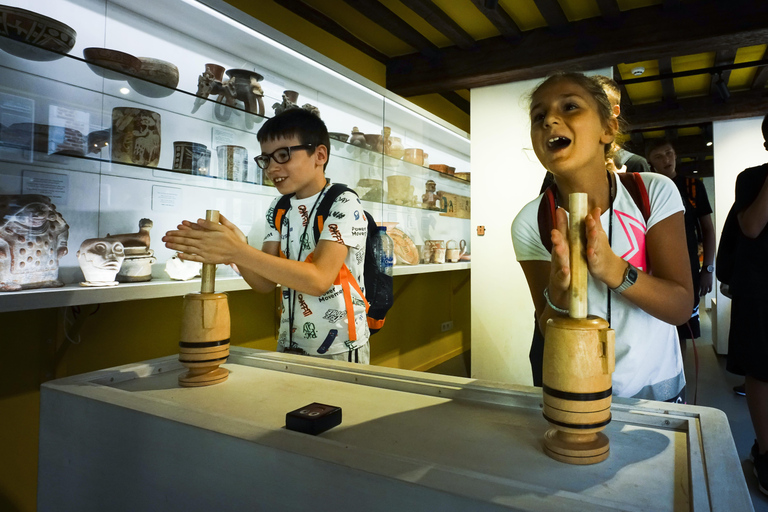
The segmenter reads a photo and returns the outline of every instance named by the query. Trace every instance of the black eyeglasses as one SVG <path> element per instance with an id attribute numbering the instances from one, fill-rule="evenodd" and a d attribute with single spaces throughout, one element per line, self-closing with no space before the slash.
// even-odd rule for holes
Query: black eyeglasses
<path id="1" fill-rule="evenodd" d="M 294 150 L 309 150 L 315 146 L 312 144 L 305 144 L 301 145 L 297 145 L 288 147 L 281 147 L 269 154 L 264 154 L 254 157 L 254 159 L 259 168 L 265 170 L 269 167 L 270 159 L 273 159 L 276 163 L 281 164 L 287 163 L 291 158 L 291 152 Z"/>

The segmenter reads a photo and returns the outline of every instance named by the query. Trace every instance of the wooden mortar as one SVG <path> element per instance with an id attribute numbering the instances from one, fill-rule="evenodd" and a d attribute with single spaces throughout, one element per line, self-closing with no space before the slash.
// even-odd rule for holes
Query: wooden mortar
<path id="1" fill-rule="evenodd" d="M 194 387 L 211 385 L 225 381 L 229 374 L 228 369 L 218 367 L 228 359 L 230 342 L 230 317 L 226 293 L 215 293 L 215 274 L 216 266 L 212 264 L 203 264 L 202 273 L 201 293 L 189 293 L 184 297 L 179 360 L 189 370 L 179 376 L 179 384 L 184 387 Z M 218 222 L 219 214 L 218 210 L 206 210 L 206 220 Z"/>
<path id="2" fill-rule="evenodd" d="M 602 431 L 611 419 L 612 374 L 615 362 L 615 334 L 605 319 L 587 315 L 587 264 L 584 256 L 585 222 L 587 211 L 587 195 L 583 193 L 569 195 L 569 233 L 571 276 L 569 317 L 554 317 L 547 322 L 543 361 L 543 414 L 552 427 L 544 435 L 545 453 L 556 460 L 572 464 L 593 464 L 606 459 L 609 454 L 609 439 Z"/>

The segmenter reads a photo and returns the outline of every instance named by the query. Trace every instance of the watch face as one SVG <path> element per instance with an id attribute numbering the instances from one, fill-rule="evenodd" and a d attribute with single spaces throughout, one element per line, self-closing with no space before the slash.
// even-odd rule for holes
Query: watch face
<path id="1" fill-rule="evenodd" d="M 705 267 L 705 270 L 710 273 L 714 272 L 714 267 L 713 265 L 709 265 Z"/>

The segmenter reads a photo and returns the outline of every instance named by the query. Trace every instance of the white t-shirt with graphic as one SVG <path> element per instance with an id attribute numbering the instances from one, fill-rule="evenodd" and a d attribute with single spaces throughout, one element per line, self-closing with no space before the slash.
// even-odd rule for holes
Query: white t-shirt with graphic
<path id="1" fill-rule="evenodd" d="M 345 271 L 343 266 L 340 275 L 327 291 L 319 297 L 301 293 L 283 286 L 281 290 L 282 306 L 280 330 L 278 344 L 286 348 L 301 349 L 309 355 L 332 355 L 358 348 L 368 342 L 369 334 L 365 309 L 365 300 L 354 286 L 350 286 L 350 296 L 353 306 L 356 340 L 350 340 L 348 317 L 342 285 L 340 280 Z M 332 203 L 328 217 L 324 221 L 320 239 L 344 244 L 348 249 L 344 264 L 364 292 L 363 274 L 367 231 L 367 223 L 362 206 L 357 196 L 350 192 L 344 192 Z M 292 196 L 289 208 L 285 214 L 280 233 L 269 224 L 279 197 L 274 200 L 267 212 L 267 224 L 264 242 L 275 241 L 280 237 L 281 250 L 289 259 L 305 261 L 315 248 L 314 221 L 318 207 L 329 186 L 321 192 L 303 200 Z M 293 315 L 293 345 L 290 344 L 289 329 Z"/>
<path id="2" fill-rule="evenodd" d="M 590 273 L 588 277 L 588 314 L 608 319 L 607 298 L 611 293 L 611 326 L 616 332 L 616 363 L 613 378 L 613 392 L 616 396 L 666 400 L 675 397 L 685 385 L 682 356 L 680 350 L 676 327 L 654 317 L 640 309 L 621 295 L 611 292 L 604 283 L 595 281 Z M 646 234 L 655 224 L 684 209 L 680 195 L 672 181 L 663 175 L 652 173 L 641 173 L 650 199 L 650 214 L 647 225 L 641 212 L 621 181 L 617 179 L 617 193 L 613 207 L 613 225 L 611 246 L 614 252 L 639 269 L 648 272 L 648 263 L 646 259 Z M 521 209 L 512 225 L 512 239 L 518 261 L 542 260 L 551 262 L 551 256 L 541 242 L 538 225 L 538 211 L 541 195 Z M 607 235 L 610 227 L 610 209 L 601 214 L 601 224 Z"/>

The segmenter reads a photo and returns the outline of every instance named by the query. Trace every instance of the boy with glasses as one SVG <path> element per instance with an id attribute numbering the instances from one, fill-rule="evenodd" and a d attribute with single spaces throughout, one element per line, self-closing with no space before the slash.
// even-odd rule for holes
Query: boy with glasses
<path id="1" fill-rule="evenodd" d="M 351 192 L 344 192 L 335 200 L 324 223 L 317 244 L 313 234 L 314 222 L 318 206 L 329 188 L 325 173 L 330 154 L 330 142 L 326 125 L 317 116 L 303 109 L 291 109 L 267 120 L 257 134 L 263 152 L 254 159 L 282 195 L 290 195 L 290 206 L 280 218 L 274 219 L 278 197 L 273 201 L 266 214 L 267 228 L 261 250 L 248 246 L 244 233 L 221 214 L 219 224 L 199 219 L 195 222 L 184 220 L 177 230 L 167 232 L 163 240 L 168 248 L 180 252 L 180 259 L 217 264 L 235 264 L 246 282 L 257 292 L 269 293 L 280 283 L 282 306 L 278 351 L 309 355 L 368 364 L 370 359 L 369 334 L 366 316 L 363 275 L 367 230 L 367 222 L 359 198 Z"/>

